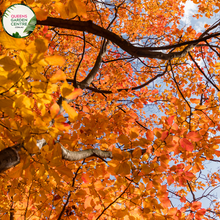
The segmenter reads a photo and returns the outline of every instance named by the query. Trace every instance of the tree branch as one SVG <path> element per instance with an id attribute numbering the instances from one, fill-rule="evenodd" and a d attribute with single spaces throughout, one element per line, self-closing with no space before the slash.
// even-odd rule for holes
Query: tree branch
<path id="1" fill-rule="evenodd" d="M 97 58 L 94 66 L 87 76 L 83 81 L 79 82 L 77 82 L 77 86 L 75 87 L 79 88 L 84 89 L 90 85 L 95 77 L 95 76 L 99 70 L 99 69 L 101 65 L 103 56 L 106 54 L 107 44 L 108 46 L 109 41 L 104 40 L 100 50 L 99 54 Z M 75 83 L 75 81 L 70 79 L 66 80 L 69 82 L 71 82 Z"/>
<path id="2" fill-rule="evenodd" d="M 37 21 L 37 25 L 44 25 L 51 26 L 68 29 L 72 30 L 85 31 L 104 38 L 109 40 L 117 45 L 122 49 L 131 55 L 135 57 L 142 57 L 155 58 L 163 60 L 170 60 L 174 58 L 180 58 L 185 56 L 194 46 L 200 42 L 220 35 L 220 32 L 215 33 L 204 37 L 211 30 L 220 24 L 217 24 L 213 27 L 208 29 L 196 40 L 189 41 L 172 45 L 165 46 L 159 47 L 137 47 L 133 45 L 129 42 L 114 33 L 95 24 L 91 20 L 87 21 L 83 21 L 65 20 L 66 19 L 48 17 L 46 20 L 41 21 Z M 165 50 L 182 46 L 187 45 L 182 51 L 169 53 L 168 54 L 160 52 L 153 52 L 153 50 Z"/>
<path id="3" fill-rule="evenodd" d="M 20 163 L 20 157 L 18 152 L 20 151 L 20 147 L 19 145 L 15 145 L 15 146 L 7 148 L 1 151 L 0 152 L 0 173 L 6 170 L 11 168 Z"/>
<path id="4" fill-rule="evenodd" d="M 149 80 L 143 84 L 135 87 L 122 89 L 117 89 L 118 92 L 132 90 L 137 90 L 142 88 L 148 85 L 159 77 L 164 75 L 167 71 L 167 65 L 166 68 L 163 72 L 164 73 L 158 74 L 151 79 Z M 86 89 L 88 89 L 94 92 L 98 93 L 109 94 L 113 93 L 112 91 L 108 90 L 100 90 L 100 89 L 87 86 Z M 67 81 L 69 81 L 68 79 Z"/>
<path id="5" fill-rule="evenodd" d="M 79 151 L 72 151 L 68 150 L 64 147 L 61 144 L 62 154 L 63 159 L 70 161 L 75 161 L 85 159 L 89 157 L 96 156 L 94 157 L 107 158 L 112 158 L 112 152 L 110 151 L 105 151 L 97 149 L 90 149 Z"/>

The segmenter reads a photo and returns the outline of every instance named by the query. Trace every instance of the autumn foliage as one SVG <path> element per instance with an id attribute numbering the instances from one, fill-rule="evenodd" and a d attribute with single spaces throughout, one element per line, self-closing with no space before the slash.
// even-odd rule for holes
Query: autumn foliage
<path id="1" fill-rule="evenodd" d="M 38 19 L 35 31 L 28 37 L 23 39 L 11 38 L 0 26 L 0 195 L 0 219 L 55 219 L 122 219 L 129 220 L 147 219 L 151 220 L 216 219 L 220 218 L 220 202 L 216 195 L 220 182 L 218 167 L 220 160 L 220 134 L 220 19 L 211 26 L 205 25 L 201 33 L 191 27 L 183 27 L 180 22 L 184 14 L 185 0 L 149 1 L 134 0 L 130 1 L 112 0 L 108 1 L 96 0 L 27 0 L 23 2 L 34 10 Z M 220 13 L 220 2 L 213 0 L 194 1 L 198 8 L 198 13 L 194 15 L 198 20 L 203 16 L 208 18 Z M 14 0 L 1 0 L 0 5 L 1 14 L 8 6 L 21 2 Z M 215 168 L 210 173 L 210 167 Z"/>

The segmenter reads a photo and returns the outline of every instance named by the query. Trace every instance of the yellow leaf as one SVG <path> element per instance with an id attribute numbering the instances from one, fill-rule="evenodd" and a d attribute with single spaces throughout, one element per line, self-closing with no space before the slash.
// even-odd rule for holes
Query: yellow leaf
<path id="1" fill-rule="evenodd" d="M 28 98 L 28 97 L 24 95 L 22 95 L 18 96 L 18 98 L 14 101 L 13 106 L 15 108 L 20 108 L 21 106 L 24 107 L 29 108 L 33 108 L 34 104 L 34 100 L 30 98 Z"/>
<path id="2" fill-rule="evenodd" d="M 59 13 L 61 17 L 65 19 L 69 17 L 68 16 L 66 12 L 65 5 L 64 4 L 60 2 L 56 2 L 54 5 L 55 10 Z"/>
<path id="3" fill-rule="evenodd" d="M 50 94 L 51 94 L 57 91 L 58 87 L 58 85 L 57 84 L 53 84 L 49 82 L 47 86 L 47 93 Z"/>
<path id="4" fill-rule="evenodd" d="M 47 57 L 45 58 L 46 62 L 50 65 L 56 65 L 63 66 L 65 63 L 65 58 L 64 60 L 63 56 L 55 55 L 53 56 Z"/>
<path id="5" fill-rule="evenodd" d="M 74 122 L 78 114 L 77 113 L 74 108 L 73 108 L 65 101 L 63 101 L 62 105 L 64 109 L 69 116 L 69 118 L 70 122 Z"/>
<path id="6" fill-rule="evenodd" d="M 1 31 L 0 34 L 0 43 L 7 49 L 24 50 L 26 47 L 24 39 L 14 38 L 8 35 L 5 31 Z"/>
<path id="7" fill-rule="evenodd" d="M 21 176 L 23 169 L 23 163 L 22 162 L 20 163 L 8 173 L 8 176 L 12 178 L 19 178 Z"/>
<path id="8" fill-rule="evenodd" d="M 215 64 L 215 66 L 216 70 L 220 69 L 220 62 L 219 62 Z"/>
<path id="9" fill-rule="evenodd" d="M 48 11 L 46 11 L 38 7 L 37 8 L 33 8 L 34 11 L 38 21 L 39 19 L 41 21 L 42 20 L 46 20 L 48 15 Z"/>
<path id="10" fill-rule="evenodd" d="M 61 89 L 61 95 L 66 98 L 66 97 L 72 93 L 75 89 L 72 85 L 68 84 L 66 81 L 62 84 Z"/>
<path id="11" fill-rule="evenodd" d="M 28 67 L 27 69 L 30 73 L 30 77 L 31 77 L 36 80 L 40 80 L 44 82 L 47 82 L 47 79 L 39 72 L 38 72 L 36 68 Z"/>
<path id="12" fill-rule="evenodd" d="M 77 10 L 76 5 L 74 0 L 69 0 L 67 4 L 66 11 L 67 14 L 69 18 L 72 17 L 76 16 L 77 14 Z"/>
<path id="13" fill-rule="evenodd" d="M 27 52 L 23 51 L 21 51 L 18 57 L 16 63 L 17 61 L 18 66 L 22 67 L 20 68 L 23 69 L 25 70 L 28 65 L 29 59 L 29 54 Z"/>
<path id="14" fill-rule="evenodd" d="M 50 78 L 50 82 L 53 83 L 55 83 L 61 81 L 65 81 L 66 80 L 66 76 L 64 72 L 60 70 L 59 70 Z"/>
<path id="15" fill-rule="evenodd" d="M 2 140 L 0 140 L 0 150 L 6 149 L 5 148 L 5 146 Z"/>
<path id="16" fill-rule="evenodd" d="M 37 81 L 33 81 L 35 82 L 30 82 L 31 87 L 31 91 L 34 93 L 45 92 L 47 84 L 46 86 L 46 83 Z"/>
<path id="17" fill-rule="evenodd" d="M 25 117 L 23 118 L 27 120 L 26 121 L 30 122 L 34 120 L 34 116 L 33 111 L 25 108 L 22 108 L 20 109 L 22 117 Z"/>
<path id="18" fill-rule="evenodd" d="M 40 150 L 39 149 L 36 144 L 37 144 L 36 139 L 32 137 L 28 138 L 26 138 L 25 143 L 24 141 L 25 149 L 27 149 L 29 153 L 36 153 Z"/>
<path id="19" fill-rule="evenodd" d="M 9 57 L 5 56 L 6 57 L 2 57 L 0 60 L 0 66 L 4 68 L 3 69 L 6 71 L 9 71 L 17 67 L 17 66 L 16 62 Z"/>
<path id="20" fill-rule="evenodd" d="M 84 2 L 77 0 L 73 1 L 75 2 L 75 5 L 77 9 L 77 14 L 78 16 L 82 16 L 86 18 L 87 17 L 86 10 L 86 4 L 85 6 Z"/>
<path id="21" fill-rule="evenodd" d="M 40 38 L 36 39 L 35 41 L 33 41 L 26 47 L 26 51 L 31 54 L 38 53 L 45 53 L 47 51 L 48 47 L 48 42 L 47 40 L 42 38 Z"/>

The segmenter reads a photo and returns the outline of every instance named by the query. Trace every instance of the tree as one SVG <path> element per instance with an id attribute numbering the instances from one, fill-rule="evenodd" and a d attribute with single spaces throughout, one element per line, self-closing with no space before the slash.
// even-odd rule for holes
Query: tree
<path id="1" fill-rule="evenodd" d="M 198 33 L 191 27 L 181 28 L 179 24 L 184 12 L 184 0 L 170 1 L 123 1 L 113 0 L 109 1 L 95 0 L 87 1 L 75 0 L 61 1 L 39 0 L 27 0 L 23 2 L 33 8 L 38 18 L 36 30 L 26 39 L 16 39 L 6 35 L 1 26 L 0 39 L 1 48 L 0 67 L 0 169 L 1 173 L 0 186 L 0 219 L 7 219 L 177 219 L 217 219 L 220 215 L 219 209 L 220 203 L 214 196 L 215 191 L 219 186 L 220 177 L 218 172 L 206 173 L 206 162 L 213 163 L 215 167 L 220 162 L 219 137 L 220 121 L 219 123 L 220 70 L 219 20 L 211 26 L 206 25 L 204 33 Z M 193 15 L 198 18 L 203 15 L 209 18 L 219 12 L 220 2 L 202 0 L 193 2 L 198 5 L 198 14 Z M 9 6 L 17 2 L 13 0 L 2 0 L 0 9 L 2 13 Z M 157 113 L 154 107 L 159 108 Z"/>

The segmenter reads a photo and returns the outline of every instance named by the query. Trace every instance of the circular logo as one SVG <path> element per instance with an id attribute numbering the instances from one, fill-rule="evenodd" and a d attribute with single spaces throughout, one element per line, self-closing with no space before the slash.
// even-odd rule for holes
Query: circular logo
<path id="1" fill-rule="evenodd" d="M 23 38 L 29 36 L 34 30 L 37 22 L 35 13 L 34 13 L 32 9 L 26 5 L 22 4 L 15 4 L 10 6 L 10 7 L 6 9 L 2 17 L 2 24 L 5 31 L 11 36 L 15 38 Z"/>

